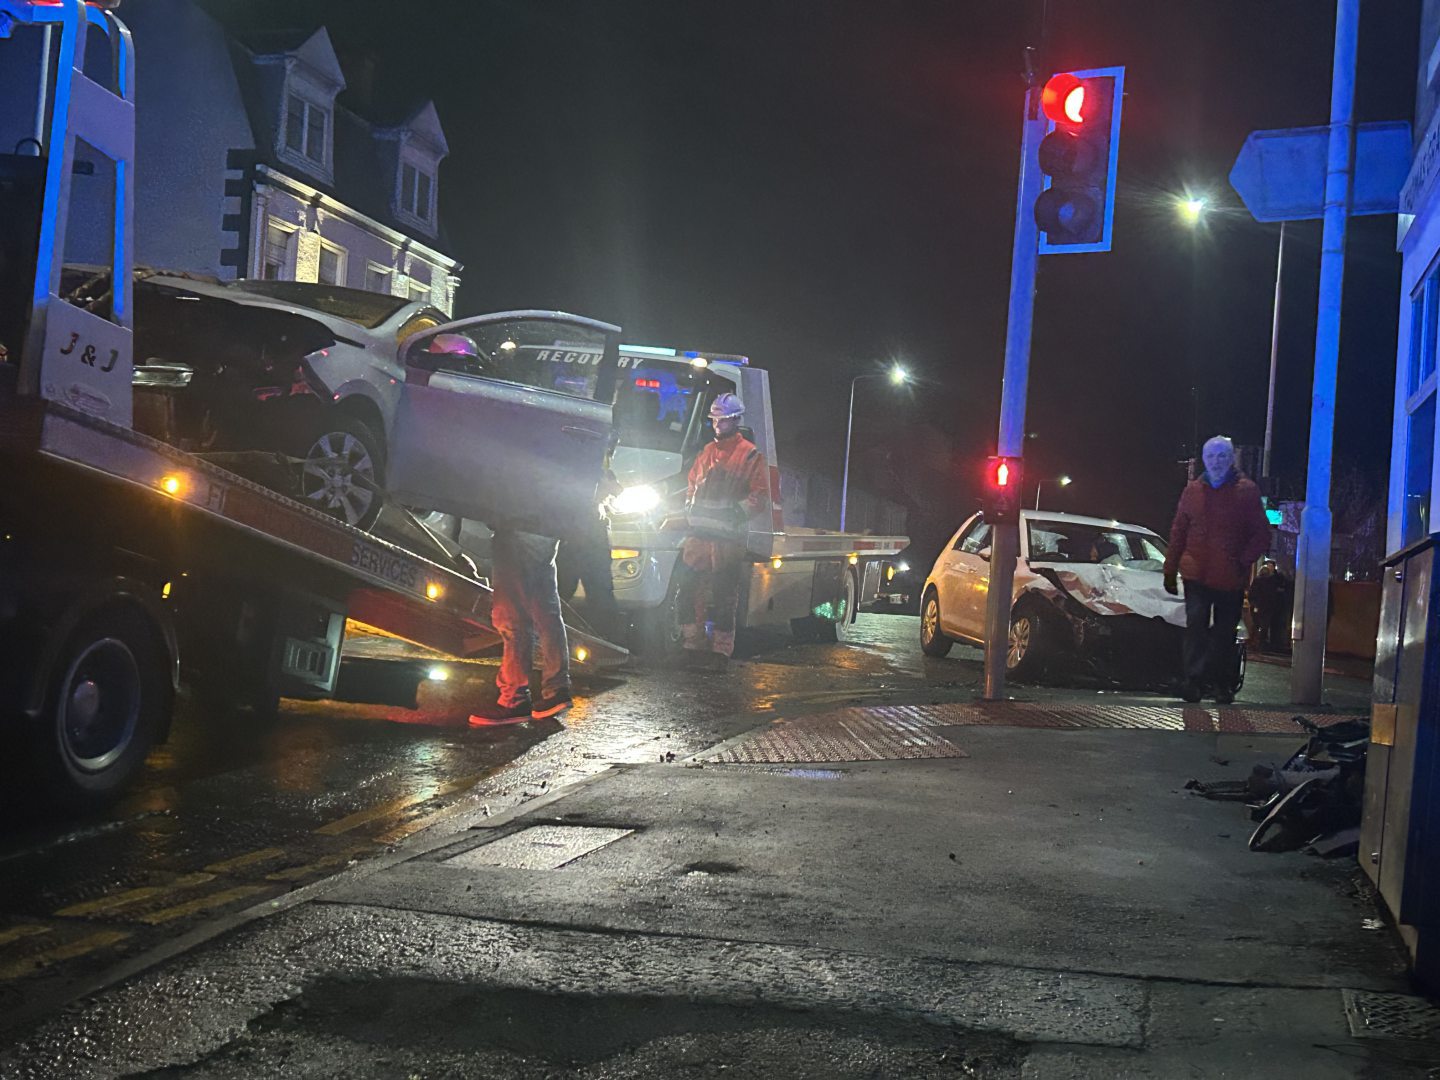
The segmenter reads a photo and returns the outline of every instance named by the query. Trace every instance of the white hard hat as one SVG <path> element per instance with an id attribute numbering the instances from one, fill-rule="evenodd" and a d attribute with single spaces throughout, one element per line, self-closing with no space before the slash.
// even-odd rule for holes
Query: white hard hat
<path id="1" fill-rule="evenodd" d="M 455 333 L 440 333 L 431 338 L 426 346 L 426 351 L 433 354 L 456 355 L 474 357 L 478 356 L 478 350 L 474 342 L 466 335 Z"/>
<path id="2" fill-rule="evenodd" d="M 709 416 L 712 420 L 738 417 L 744 413 L 745 408 L 739 397 L 732 393 L 721 393 L 710 406 Z"/>

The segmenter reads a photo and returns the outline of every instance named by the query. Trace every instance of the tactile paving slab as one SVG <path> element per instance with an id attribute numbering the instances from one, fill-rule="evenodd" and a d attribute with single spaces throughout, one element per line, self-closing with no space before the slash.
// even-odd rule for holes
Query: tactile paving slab
<path id="1" fill-rule="evenodd" d="M 1007 726 L 1060 729 L 1131 729 L 1200 732 L 1306 734 L 1292 718 L 1298 714 L 1322 726 L 1350 718 L 1333 714 L 1297 713 L 1229 706 L 1214 707 L 1166 705 L 1151 706 L 1025 702 L 1001 702 L 962 702 L 927 705 L 852 707 L 780 720 L 704 759 L 715 763 L 769 763 L 892 760 L 967 756 L 942 729 L 972 726 Z"/>

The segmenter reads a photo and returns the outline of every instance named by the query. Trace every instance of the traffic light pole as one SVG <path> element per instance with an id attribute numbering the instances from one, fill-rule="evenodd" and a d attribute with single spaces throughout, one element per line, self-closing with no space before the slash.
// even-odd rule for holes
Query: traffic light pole
<path id="1" fill-rule="evenodd" d="M 1026 91 L 1025 102 L 1000 417 L 997 444 L 997 456 L 1019 459 L 1023 456 L 1026 404 L 1038 250 L 1038 230 L 1033 209 L 1042 185 L 1038 158 L 1039 144 L 1046 135 L 1047 123 L 1039 108 L 1040 88 L 1033 86 Z M 1005 696 L 1005 670 L 1014 576 L 1019 550 L 1019 523 L 992 527 L 985 633 L 983 700 L 999 700 Z"/>
<path id="2" fill-rule="evenodd" d="M 1354 120 L 1354 95 L 1360 0 L 1338 0 L 1332 76 L 1331 114 L 1323 211 L 1323 231 L 1306 493 L 1297 550 L 1292 637 L 1291 702 L 1311 706 L 1321 703 L 1328 609 L 1332 532 L 1330 498 L 1346 231 L 1353 186 L 1355 129 Z"/>

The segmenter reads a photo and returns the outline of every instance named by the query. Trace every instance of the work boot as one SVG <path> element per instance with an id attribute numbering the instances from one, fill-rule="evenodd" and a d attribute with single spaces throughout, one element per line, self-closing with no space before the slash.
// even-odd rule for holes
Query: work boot
<path id="1" fill-rule="evenodd" d="M 1200 686 L 1193 680 L 1186 680 L 1181 689 L 1181 696 L 1184 701 L 1190 703 L 1197 703 L 1201 701 L 1202 694 Z"/>
<path id="2" fill-rule="evenodd" d="M 568 710 L 572 704 L 572 697 L 570 689 L 566 688 L 556 692 L 552 695 L 543 695 L 534 705 L 530 713 L 531 717 L 535 719 L 545 719 L 559 714 Z"/>
<path id="3" fill-rule="evenodd" d="M 1226 687 L 1227 688 L 1217 689 L 1214 694 L 1214 700 L 1217 705 L 1231 705 L 1234 701 L 1234 693 L 1233 689 Z"/>
<path id="4" fill-rule="evenodd" d="M 525 694 L 512 704 L 496 703 L 495 705 L 482 707 L 469 717 L 469 726 L 474 727 L 483 727 L 517 723 L 532 720 L 532 703 L 529 695 Z"/>

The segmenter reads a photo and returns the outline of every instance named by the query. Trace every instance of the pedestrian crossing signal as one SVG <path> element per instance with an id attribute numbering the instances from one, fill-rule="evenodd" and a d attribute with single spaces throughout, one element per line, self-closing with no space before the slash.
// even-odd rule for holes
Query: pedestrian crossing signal
<path id="1" fill-rule="evenodd" d="M 1021 495 L 1021 459 L 997 456 L 988 459 L 984 504 L 986 520 L 994 524 L 1014 523 L 1018 521 Z"/>

